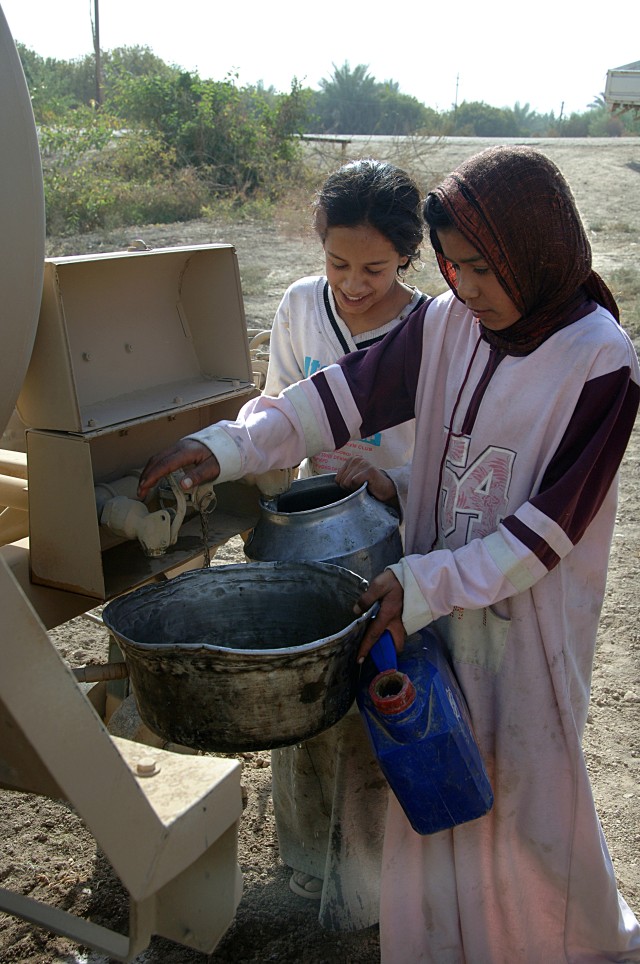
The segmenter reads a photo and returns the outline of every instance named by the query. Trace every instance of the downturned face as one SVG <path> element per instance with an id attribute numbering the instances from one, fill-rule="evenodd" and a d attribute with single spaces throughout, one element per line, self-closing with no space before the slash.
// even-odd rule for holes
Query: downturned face
<path id="1" fill-rule="evenodd" d="M 470 244 L 458 230 L 453 228 L 438 229 L 437 233 L 444 256 L 451 264 L 455 271 L 457 293 L 472 313 L 489 330 L 498 331 L 508 328 L 520 318 L 520 312 L 503 289 L 497 277 L 481 254 Z"/>
<path id="2" fill-rule="evenodd" d="M 376 229 L 368 225 L 359 225 L 354 227 L 332 227 L 327 230 L 324 245 L 327 277 L 333 292 L 340 315 L 345 318 L 364 315 L 387 298 L 392 299 L 395 295 L 398 268 L 406 263 L 407 257 L 399 254 L 388 239 Z"/>

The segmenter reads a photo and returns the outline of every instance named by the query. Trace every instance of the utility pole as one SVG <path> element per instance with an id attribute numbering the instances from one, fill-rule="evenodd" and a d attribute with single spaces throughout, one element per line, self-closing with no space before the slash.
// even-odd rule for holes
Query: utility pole
<path id="1" fill-rule="evenodd" d="M 456 78 L 455 99 L 454 108 L 454 112 L 457 111 L 458 103 L 458 99 L 459 77 L 459 73 L 457 73 Z"/>
<path id="2" fill-rule="evenodd" d="M 96 95 L 95 100 L 97 107 L 101 106 L 103 101 L 102 80 L 99 27 L 99 0 L 94 0 L 94 16 L 92 24 L 93 41 L 95 61 L 95 75 Z"/>

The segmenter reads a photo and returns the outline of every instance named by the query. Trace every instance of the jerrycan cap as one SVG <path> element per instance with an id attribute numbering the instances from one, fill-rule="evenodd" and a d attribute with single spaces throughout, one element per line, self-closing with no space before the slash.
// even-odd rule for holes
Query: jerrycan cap
<path id="1" fill-rule="evenodd" d="M 411 706 L 415 699 L 416 695 L 415 687 L 407 675 L 399 671 L 397 667 L 397 655 L 393 639 L 389 631 L 385 630 L 371 649 L 370 653 L 378 672 L 369 685 L 369 694 L 376 709 L 379 713 L 386 716 L 398 714 Z"/>
<path id="2" fill-rule="evenodd" d="M 388 716 L 395 715 L 407 709 L 414 703 L 416 696 L 416 690 L 409 677 L 396 669 L 387 669 L 377 675 L 371 682 L 369 686 L 369 694 L 375 708 L 381 715 Z"/>

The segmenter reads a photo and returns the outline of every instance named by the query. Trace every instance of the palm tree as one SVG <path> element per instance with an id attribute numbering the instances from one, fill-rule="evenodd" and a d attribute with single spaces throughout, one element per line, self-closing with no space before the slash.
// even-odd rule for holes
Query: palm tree
<path id="1" fill-rule="evenodd" d="M 346 60 L 341 68 L 333 64 L 333 75 L 328 79 L 323 79 L 318 83 L 323 95 L 319 104 L 326 129 L 336 133 L 367 133 L 374 129 L 379 108 L 378 84 L 373 76 L 368 73 L 368 65 L 359 64 L 352 70 Z"/>
<path id="2" fill-rule="evenodd" d="M 604 92 L 602 92 L 595 96 L 592 102 L 588 105 L 589 109 L 607 109 L 607 104 L 605 98 Z"/>

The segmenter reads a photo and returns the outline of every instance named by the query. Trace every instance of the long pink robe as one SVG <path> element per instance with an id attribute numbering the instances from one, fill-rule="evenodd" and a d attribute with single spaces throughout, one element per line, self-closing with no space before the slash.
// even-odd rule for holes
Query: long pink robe
<path id="1" fill-rule="evenodd" d="M 249 402 L 236 423 L 225 423 L 196 434 L 219 457 L 223 479 L 299 462 L 303 456 L 416 416 L 416 447 L 405 505 L 407 555 L 394 569 L 404 588 L 403 622 L 408 633 L 431 622 L 446 639 L 494 790 L 496 804 L 486 817 L 427 838 L 414 834 L 398 805 L 391 803 L 386 827 L 381 886 L 381 945 L 384 964 L 550 964 L 640 960 L 640 925 L 620 896 L 593 802 L 581 744 L 588 706 L 591 672 L 616 509 L 617 471 L 638 409 L 638 361 L 628 337 L 604 309 L 587 302 L 574 320 L 529 355 L 518 357 L 497 354 L 481 337 L 471 314 L 449 294 L 432 301 L 365 354 L 353 354 L 273 398 Z"/>

